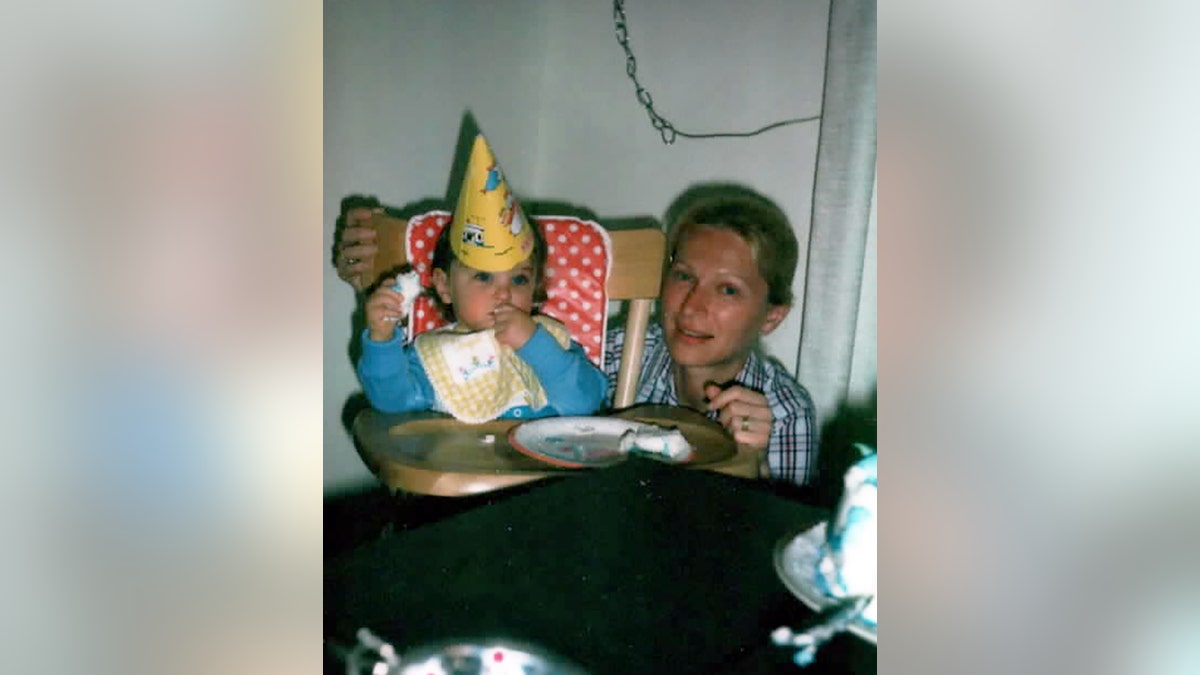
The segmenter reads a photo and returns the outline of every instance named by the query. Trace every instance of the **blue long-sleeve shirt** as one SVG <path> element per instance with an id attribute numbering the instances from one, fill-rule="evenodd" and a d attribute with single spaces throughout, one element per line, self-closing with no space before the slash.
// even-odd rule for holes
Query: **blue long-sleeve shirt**
<path id="1" fill-rule="evenodd" d="M 547 405 L 536 410 L 526 405 L 509 408 L 499 417 L 528 419 L 564 415 L 591 415 L 606 403 L 608 385 L 605 374 L 589 361 L 581 346 L 573 342 L 565 349 L 540 324 L 528 342 L 514 353 L 529 365 L 539 380 L 547 398 Z M 439 400 L 414 346 L 405 344 L 405 332 L 399 325 L 391 341 L 378 342 L 371 339 L 365 329 L 361 337 L 363 351 L 357 369 L 365 394 L 373 407 L 384 412 L 404 412 L 426 410 L 447 411 Z"/>

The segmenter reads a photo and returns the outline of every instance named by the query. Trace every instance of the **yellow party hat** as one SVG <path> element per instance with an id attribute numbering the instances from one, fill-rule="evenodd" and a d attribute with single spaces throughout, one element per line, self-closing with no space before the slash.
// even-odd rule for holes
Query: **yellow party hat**
<path id="1" fill-rule="evenodd" d="M 528 258 L 534 248 L 534 235 L 501 170 L 485 138 L 478 134 L 474 142 L 449 233 L 451 249 L 460 262 L 472 268 L 489 272 L 507 271 Z"/>

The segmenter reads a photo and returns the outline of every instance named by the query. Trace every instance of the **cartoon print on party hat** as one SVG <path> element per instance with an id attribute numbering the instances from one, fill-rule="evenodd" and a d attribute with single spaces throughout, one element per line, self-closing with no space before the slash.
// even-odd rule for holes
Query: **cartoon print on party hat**
<path id="1" fill-rule="evenodd" d="M 487 192 L 496 189 L 500 184 L 502 177 L 497 164 L 494 161 L 488 168 L 486 181 L 482 191 Z"/>
<path id="2" fill-rule="evenodd" d="M 460 262 L 474 269 L 489 272 L 508 271 L 526 259 L 532 252 L 534 244 L 533 234 L 485 138 L 479 134 L 475 139 L 451 225 L 450 239 L 451 249 Z"/>

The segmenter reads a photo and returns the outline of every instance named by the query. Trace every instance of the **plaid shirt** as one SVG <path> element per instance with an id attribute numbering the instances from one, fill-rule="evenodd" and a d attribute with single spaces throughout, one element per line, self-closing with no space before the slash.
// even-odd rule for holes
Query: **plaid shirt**
<path id="1" fill-rule="evenodd" d="M 768 462 L 771 477 L 804 485 L 813 484 L 817 473 L 817 451 L 814 407 L 808 392 L 778 363 L 752 352 L 743 368 L 734 379 L 744 387 L 764 394 L 775 419 L 768 447 Z M 652 322 L 647 331 L 646 342 L 635 399 L 639 403 L 653 403 L 679 405 L 671 369 L 672 361 L 663 337 L 661 326 Z M 607 331 L 604 368 L 609 381 L 609 401 L 615 393 L 617 373 L 625 336 L 623 327 Z M 710 419 L 718 419 L 718 410 L 707 413 Z"/>

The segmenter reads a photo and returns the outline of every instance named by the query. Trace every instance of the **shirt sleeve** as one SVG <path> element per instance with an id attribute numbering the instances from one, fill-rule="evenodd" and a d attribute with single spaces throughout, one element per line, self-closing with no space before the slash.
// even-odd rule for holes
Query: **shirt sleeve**
<path id="1" fill-rule="evenodd" d="M 807 392 L 787 374 L 777 373 L 767 394 L 775 420 L 768 447 L 768 463 L 772 477 L 801 485 L 812 485 L 816 478 L 816 441 L 814 407 Z"/>
<path id="2" fill-rule="evenodd" d="M 399 327 L 392 339 L 384 342 L 371 341 L 367 329 L 361 334 L 362 353 L 357 369 L 360 382 L 371 405 L 380 411 L 392 413 L 435 409 L 436 397 L 431 384 L 421 365 L 415 349 L 404 343 L 404 331 Z"/>
<path id="3" fill-rule="evenodd" d="M 563 348 L 547 330 L 538 325 L 532 337 L 515 353 L 533 369 L 547 395 L 548 403 L 559 415 L 591 415 L 604 405 L 608 388 L 607 378 L 587 357 L 582 347 L 573 341 L 568 348 Z"/>
<path id="4" fill-rule="evenodd" d="M 615 328 L 606 332 L 605 340 L 604 365 L 604 371 L 607 381 L 607 401 L 610 405 L 615 395 L 624 340 L 624 328 Z"/>

